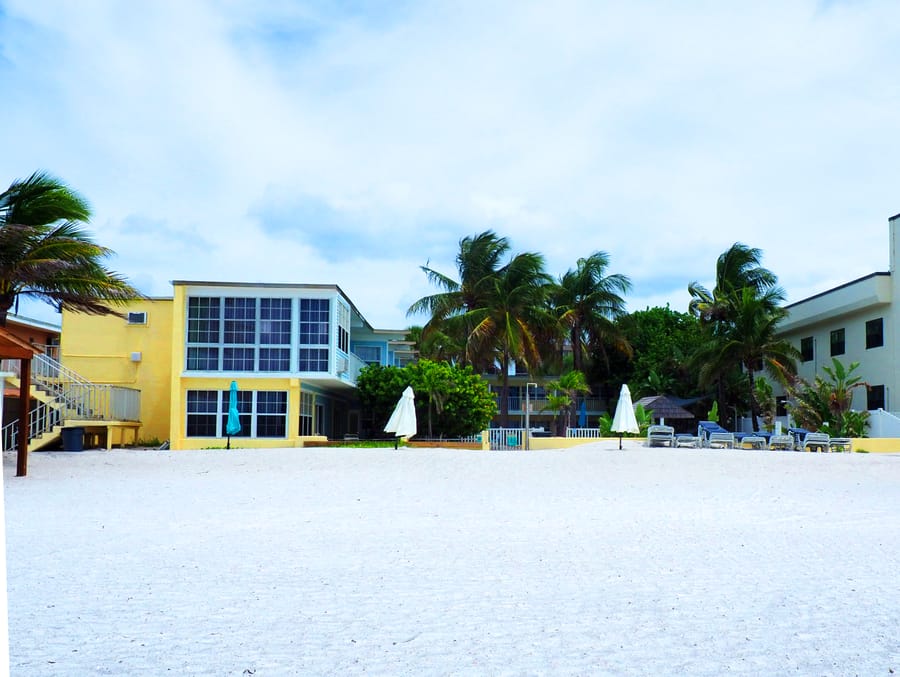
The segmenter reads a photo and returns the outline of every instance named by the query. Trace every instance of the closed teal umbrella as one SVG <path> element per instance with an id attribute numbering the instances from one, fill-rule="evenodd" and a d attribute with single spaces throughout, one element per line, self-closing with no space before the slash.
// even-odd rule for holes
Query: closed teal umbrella
<path id="1" fill-rule="evenodd" d="M 230 385 L 228 414 L 226 426 L 227 444 L 227 449 L 230 449 L 230 439 L 232 435 L 236 435 L 241 432 L 241 427 L 237 399 L 238 387 L 237 382 L 233 380 Z"/>

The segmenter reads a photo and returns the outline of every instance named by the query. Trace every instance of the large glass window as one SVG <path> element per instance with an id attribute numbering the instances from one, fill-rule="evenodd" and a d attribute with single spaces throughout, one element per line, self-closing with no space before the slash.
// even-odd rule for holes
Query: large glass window
<path id="1" fill-rule="evenodd" d="M 302 372 L 328 372 L 329 352 L 328 347 L 320 348 L 314 346 L 329 346 L 330 322 L 329 313 L 330 303 L 328 299 L 300 299 L 299 344 L 299 362 L 298 369 Z"/>
<path id="2" fill-rule="evenodd" d="M 883 330 L 883 318 L 878 318 L 866 322 L 866 349 L 880 347 L 884 345 Z"/>
<path id="3" fill-rule="evenodd" d="M 349 350 L 349 341 L 350 313 L 349 308 L 342 303 L 337 303 L 338 313 L 338 348 L 346 354 Z"/>
<path id="4" fill-rule="evenodd" d="M 329 341 L 329 299 L 300 299 L 300 344 L 309 345 L 327 345 Z"/>
<path id="5" fill-rule="evenodd" d="M 188 391 L 186 405 L 187 415 L 186 436 L 191 437 L 217 437 L 216 416 L 218 409 L 218 391 Z"/>
<path id="6" fill-rule="evenodd" d="M 237 402 L 241 426 L 241 430 L 235 437 L 276 438 L 284 438 L 287 434 L 287 409 L 288 395 L 286 391 L 261 391 L 239 390 L 237 394 Z M 225 438 L 230 394 L 228 390 L 187 391 L 186 402 L 187 419 L 186 432 L 187 437 L 204 437 Z"/>
<path id="7" fill-rule="evenodd" d="M 291 317 L 292 300 L 284 298 L 208 297 L 190 297 L 188 301 L 187 357 L 186 368 L 193 371 L 210 371 L 263 372 L 290 371 Z"/>
<path id="8" fill-rule="evenodd" d="M 844 328 L 831 331 L 830 336 L 831 356 L 837 356 L 845 354 L 845 332 Z"/>
<path id="9" fill-rule="evenodd" d="M 261 391 L 257 393 L 256 414 L 256 437 L 286 437 L 287 393 L 282 391 Z"/>

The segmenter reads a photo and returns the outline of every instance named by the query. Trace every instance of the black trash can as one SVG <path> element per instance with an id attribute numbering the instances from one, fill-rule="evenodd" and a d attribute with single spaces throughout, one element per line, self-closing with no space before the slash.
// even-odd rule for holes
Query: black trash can
<path id="1" fill-rule="evenodd" d="M 79 452 L 84 450 L 84 427 L 70 427 L 68 428 L 63 428 L 61 433 L 63 446 L 64 451 L 75 452 Z"/>

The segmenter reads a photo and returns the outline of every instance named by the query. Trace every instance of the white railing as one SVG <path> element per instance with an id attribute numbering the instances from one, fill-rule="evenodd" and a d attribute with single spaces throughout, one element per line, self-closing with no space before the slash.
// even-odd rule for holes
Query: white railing
<path id="1" fill-rule="evenodd" d="M 524 450 L 524 428 L 493 428 L 489 430 L 490 450 Z"/>
<path id="2" fill-rule="evenodd" d="M 566 438 L 585 438 L 594 439 L 603 437 L 600 428 L 568 428 L 566 431 Z"/>
<path id="3" fill-rule="evenodd" d="M 18 419 L 17 419 L 3 426 L 0 430 L 0 439 L 2 439 L 2 448 L 4 451 L 15 450 L 18 448 Z"/>
<path id="4" fill-rule="evenodd" d="M 140 390 L 105 384 L 92 383 L 44 354 L 37 354 L 31 361 L 31 383 L 54 397 L 53 402 L 46 403 L 42 402 L 29 410 L 29 440 L 39 436 L 68 419 L 102 421 L 116 420 L 121 421 L 140 421 Z M 9 436 L 10 444 L 15 445 L 19 435 L 18 420 L 3 427 L 4 446 Z M 0 364 L 0 371 L 12 372 L 17 378 L 21 378 L 20 360 L 3 360 Z M 17 427 L 7 430 L 13 423 Z"/>
<path id="5" fill-rule="evenodd" d="M 885 438 L 896 438 L 900 437 L 900 417 L 897 413 L 888 412 L 882 409 L 878 409 L 869 411 L 868 428 L 868 434 L 870 437 Z"/>

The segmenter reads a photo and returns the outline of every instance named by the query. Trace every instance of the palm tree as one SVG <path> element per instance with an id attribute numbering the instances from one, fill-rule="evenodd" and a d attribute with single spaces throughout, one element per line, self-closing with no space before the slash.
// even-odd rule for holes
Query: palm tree
<path id="1" fill-rule="evenodd" d="M 575 269 L 567 271 L 553 287 L 552 298 L 562 324 L 567 327 L 573 355 L 573 368 L 577 371 L 584 371 L 584 351 L 590 345 L 601 346 L 603 338 L 618 338 L 618 333 L 613 321 L 625 312 L 625 302 L 622 296 L 632 288 L 628 277 L 620 274 L 605 274 L 609 264 L 609 257 L 606 252 L 598 251 L 585 258 L 579 259 Z"/>
<path id="2" fill-rule="evenodd" d="M 0 326 L 5 326 L 8 314 L 20 296 L 31 297 L 49 302 L 57 308 L 92 314 L 117 314 L 105 304 L 120 304 L 143 296 L 120 276 L 103 267 L 102 260 L 112 254 L 111 250 L 94 243 L 80 224 L 88 222 L 90 215 L 88 204 L 82 197 L 59 180 L 45 173 L 36 172 L 27 179 L 14 181 L 0 196 Z"/>
<path id="3" fill-rule="evenodd" d="M 530 371 L 540 364 L 541 358 L 538 337 L 547 326 L 551 326 L 557 321 L 546 309 L 545 300 L 551 279 L 544 271 L 544 257 L 535 253 L 523 253 L 517 255 L 494 275 L 479 306 L 468 311 L 462 317 L 466 324 L 473 327 L 467 343 L 467 352 L 474 363 L 476 358 L 499 364 L 501 381 L 500 402 L 501 421 L 506 425 L 508 420 L 509 367 L 516 362 L 523 362 Z"/>
<path id="4" fill-rule="evenodd" d="M 755 392 L 755 373 L 764 369 L 775 379 L 785 382 L 788 375 L 796 373 L 796 361 L 799 357 L 799 352 L 789 341 L 777 337 L 777 324 L 787 316 L 787 311 L 775 305 L 772 296 L 778 294 L 776 289 L 759 295 L 752 286 L 730 293 L 727 304 L 733 321 L 714 340 L 712 355 L 704 368 L 711 373 L 718 373 L 730 365 L 742 366 L 746 380 L 748 399 L 750 403 L 752 429 L 756 430 L 758 417 L 761 411 Z"/>
<path id="5" fill-rule="evenodd" d="M 777 289 L 777 277 L 769 270 L 761 266 L 762 250 L 739 243 L 735 243 L 718 257 L 716 268 L 716 285 L 711 292 L 697 282 L 691 282 L 687 288 L 692 298 L 688 310 L 705 322 L 727 320 L 729 316 L 729 301 L 733 298 L 731 293 L 748 287 L 760 294 L 773 290 L 779 291 L 770 297 L 776 307 L 784 298 L 784 292 Z"/>
<path id="6" fill-rule="evenodd" d="M 419 299 L 410 306 L 406 315 L 425 313 L 430 314 L 430 319 L 423 328 L 422 342 L 427 345 L 431 337 L 440 332 L 446 336 L 438 343 L 445 346 L 454 345 L 465 347 L 474 326 L 468 321 L 467 313 L 485 305 L 486 300 L 493 290 L 495 279 L 503 265 L 502 260 L 510 248 L 509 241 L 490 230 L 461 239 L 456 264 L 459 282 L 426 265 L 421 267 L 430 282 L 445 291 Z M 468 349 L 463 349 L 457 357 L 464 364 L 475 358 L 475 367 L 483 368 L 487 366 L 484 356 L 473 355 Z"/>

